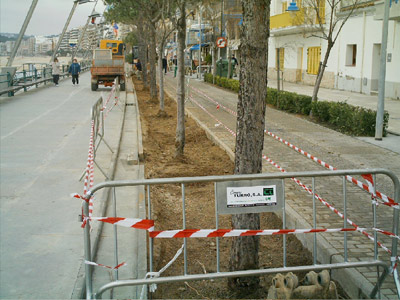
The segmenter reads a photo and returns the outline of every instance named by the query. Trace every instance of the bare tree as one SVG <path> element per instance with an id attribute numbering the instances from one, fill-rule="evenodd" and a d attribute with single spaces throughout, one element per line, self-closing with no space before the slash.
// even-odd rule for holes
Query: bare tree
<path id="1" fill-rule="evenodd" d="M 303 0 L 303 14 L 299 14 L 300 18 L 304 18 L 304 22 L 306 25 L 316 27 L 316 31 L 309 33 L 305 32 L 306 36 L 318 37 L 327 41 L 327 48 L 322 62 L 320 62 L 313 90 L 312 101 L 317 101 L 318 97 L 317 97 L 320 86 L 327 64 L 331 51 L 343 27 L 349 18 L 354 12 L 362 0 Z"/>
<path id="2" fill-rule="evenodd" d="M 174 7 L 174 3 L 170 0 L 162 0 L 162 6 L 161 17 L 157 25 L 157 32 L 158 50 L 159 86 L 159 96 L 160 106 L 159 115 L 165 115 L 164 94 L 164 76 L 162 60 L 164 58 L 164 54 L 165 44 L 167 39 L 171 34 L 175 28 L 173 20 Z"/>
<path id="3" fill-rule="evenodd" d="M 177 78 L 178 76 L 177 89 L 177 126 L 176 130 L 175 151 L 175 156 L 179 157 L 183 156 L 184 152 L 185 142 L 185 85 L 184 62 L 184 53 L 186 37 L 186 0 L 177 0 L 177 14 L 178 48 L 177 55 L 178 71 Z"/>
<path id="4" fill-rule="evenodd" d="M 241 65 L 239 76 L 240 85 L 237 109 L 238 113 L 236 131 L 235 162 L 234 174 L 247 174 L 260 173 L 262 169 L 262 155 L 264 136 L 267 83 L 268 49 L 269 25 L 270 0 L 242 0 L 243 20 L 240 35 L 241 43 L 239 48 Z M 257 269 L 259 265 L 258 251 L 259 247 L 259 240 L 258 236 L 234 238 L 232 242 L 230 261 L 230 270 Z M 239 229 L 252 229 L 256 230 L 260 228 L 259 214 L 239 214 L 232 216 L 232 227 Z M 229 280 L 229 286 L 234 289 L 243 288 L 256 290 L 259 286 L 259 277 L 241 278 L 233 278 Z"/>

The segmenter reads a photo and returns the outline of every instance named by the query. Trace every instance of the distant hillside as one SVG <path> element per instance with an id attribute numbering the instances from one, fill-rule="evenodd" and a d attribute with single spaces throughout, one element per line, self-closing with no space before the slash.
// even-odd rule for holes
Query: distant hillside
<path id="1" fill-rule="evenodd" d="M 12 41 L 16 41 L 18 37 L 18 34 L 10 33 L 0 33 L 0 42 Z M 29 36 L 25 35 L 23 38 L 23 39 L 27 39 L 32 36 Z"/>

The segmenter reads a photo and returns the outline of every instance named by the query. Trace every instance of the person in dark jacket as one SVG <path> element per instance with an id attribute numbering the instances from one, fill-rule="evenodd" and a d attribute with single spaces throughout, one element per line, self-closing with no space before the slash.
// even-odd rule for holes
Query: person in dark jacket
<path id="1" fill-rule="evenodd" d="M 162 67 L 166 75 L 167 71 L 167 60 L 164 56 L 164 58 L 162 58 Z"/>
<path id="2" fill-rule="evenodd" d="M 177 57 L 175 54 L 173 59 L 174 69 L 174 77 L 176 77 L 178 66 Z"/>
<path id="3" fill-rule="evenodd" d="M 72 82 L 74 86 L 75 84 L 76 81 L 76 84 L 79 84 L 79 75 L 81 71 L 80 65 L 78 64 L 77 59 L 74 59 L 73 62 L 69 68 L 69 72 L 72 76 Z"/>
<path id="4" fill-rule="evenodd" d="M 142 66 L 140 61 L 138 58 L 136 65 L 136 67 L 138 71 L 142 71 Z"/>

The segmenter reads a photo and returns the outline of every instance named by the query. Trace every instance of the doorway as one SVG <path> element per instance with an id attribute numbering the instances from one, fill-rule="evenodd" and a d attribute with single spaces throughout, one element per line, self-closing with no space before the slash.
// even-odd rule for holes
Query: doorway
<path id="1" fill-rule="evenodd" d="M 296 82 L 302 82 L 302 76 L 303 58 L 303 47 L 299 47 L 297 51 L 297 61 L 296 78 Z"/>

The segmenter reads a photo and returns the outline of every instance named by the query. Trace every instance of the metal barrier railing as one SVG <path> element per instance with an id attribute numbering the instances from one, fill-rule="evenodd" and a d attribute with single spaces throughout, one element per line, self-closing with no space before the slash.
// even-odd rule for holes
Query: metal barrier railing
<path id="1" fill-rule="evenodd" d="M 7 83 L 7 90 L 12 89 L 12 90 L 6 92 L 10 96 L 14 96 L 15 91 L 22 89 L 26 92 L 29 86 L 37 86 L 42 83 L 46 85 L 48 81 L 52 81 L 52 67 L 42 64 L 40 68 L 28 68 L 30 69 L 15 72 L 14 76 L 11 76 L 9 72 L 4 74 L 0 74 L 0 83 Z M 80 62 L 82 72 L 87 70 L 91 67 L 91 63 L 89 60 Z M 68 69 L 69 71 L 69 65 L 61 65 L 61 77 L 69 76 Z"/>
<path id="2" fill-rule="evenodd" d="M 113 281 L 103 286 L 94 294 L 92 283 L 92 265 L 86 264 L 85 268 L 87 299 L 101 297 L 104 292 L 112 288 L 123 286 L 149 285 L 160 283 L 183 281 L 248 276 L 257 276 L 281 272 L 352 268 L 371 266 L 383 267 L 383 274 L 377 276 L 377 282 L 370 295 L 371 299 L 375 297 L 388 274 L 393 273 L 398 295 L 400 296 L 400 283 L 397 268 L 397 245 L 399 221 L 399 209 L 392 208 L 393 214 L 392 232 L 384 231 L 393 238 L 390 252 L 390 263 L 378 260 L 378 245 L 383 245 L 377 241 L 377 232 L 383 232 L 376 229 L 376 202 L 373 202 L 373 223 L 374 237 L 368 236 L 374 242 L 374 251 L 372 260 L 355 262 L 349 261 L 347 253 L 347 231 L 359 231 L 365 235 L 364 228 L 355 227 L 350 229 L 347 225 L 348 221 L 348 199 L 346 183 L 346 175 L 379 174 L 385 175 L 392 180 L 394 188 L 394 201 L 399 202 L 400 194 L 400 181 L 393 172 L 383 169 L 362 169 L 358 170 L 312 171 L 306 172 L 268 173 L 257 174 L 214 176 L 169 178 L 134 180 L 112 181 L 99 184 L 92 187 L 84 197 L 88 201 L 83 201 L 83 212 L 85 216 L 89 216 L 89 199 L 98 191 L 104 188 L 112 188 L 115 198 L 115 188 L 131 186 L 145 186 L 147 190 L 148 219 L 152 219 L 152 208 L 150 187 L 155 185 L 180 184 L 182 193 L 183 231 L 190 237 L 190 229 L 186 233 L 185 192 L 185 185 L 192 183 L 203 183 L 207 182 L 215 184 L 215 220 L 216 228 L 214 232 L 218 232 L 219 215 L 269 211 L 282 211 L 283 231 L 286 231 L 286 213 L 285 180 L 297 177 L 306 177 L 311 178 L 314 184 L 315 178 L 324 177 L 342 177 L 343 191 L 343 228 L 337 231 L 344 231 L 343 243 L 344 247 L 343 262 L 326 264 L 317 264 L 316 251 L 317 243 L 316 234 L 327 229 L 316 229 L 315 185 L 312 186 L 313 214 L 313 228 L 306 230 L 298 230 L 303 233 L 314 232 L 314 237 L 313 266 L 286 267 L 286 238 L 283 239 L 283 266 L 279 268 L 225 272 L 220 272 L 220 260 L 219 255 L 220 251 L 219 240 L 224 234 L 213 235 L 216 239 L 217 273 L 187 275 L 187 237 L 184 237 L 184 275 L 178 276 Z M 260 187 L 269 195 L 273 205 L 261 204 L 249 203 L 252 205 L 237 205 L 228 192 L 237 193 L 233 187 L 248 191 Z M 84 230 L 84 249 L 86 261 L 91 261 L 90 230 L 86 223 Z M 153 230 L 149 230 L 150 235 L 149 242 L 149 271 L 153 273 L 153 245 L 154 237 L 160 233 Z M 114 201 L 114 214 L 116 211 L 116 201 Z M 86 222 L 91 222 L 91 218 L 86 218 Z"/>
<path id="3" fill-rule="evenodd" d="M 93 123 L 93 145 L 94 143 L 93 151 L 93 162 L 99 169 L 106 179 L 108 179 L 107 175 L 104 171 L 99 165 L 96 160 L 96 153 L 102 141 L 113 154 L 113 150 L 106 140 L 104 136 L 105 132 L 104 120 L 109 112 L 115 105 L 119 105 L 120 94 L 120 90 L 118 77 L 116 77 L 112 90 L 107 98 L 105 103 L 102 95 L 94 104 L 91 109 L 91 120 Z M 108 105 L 112 98 L 114 98 L 114 105 L 111 106 L 108 111 L 104 111 L 108 106 Z M 79 180 L 80 181 L 82 180 L 87 170 L 84 170 Z"/>

